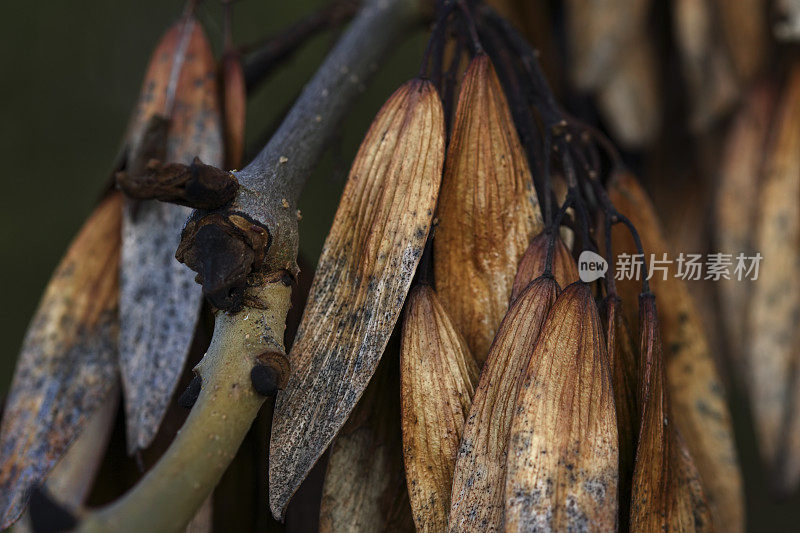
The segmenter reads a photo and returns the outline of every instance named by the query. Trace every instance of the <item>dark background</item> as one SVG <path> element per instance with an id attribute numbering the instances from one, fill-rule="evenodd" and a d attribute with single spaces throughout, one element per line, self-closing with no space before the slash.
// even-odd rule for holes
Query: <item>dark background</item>
<path id="1" fill-rule="evenodd" d="M 6 304 L 0 323 L 0 338 L 4 339 L 0 360 L 0 395 L 6 393 L 23 335 L 51 273 L 107 183 L 151 53 L 163 31 L 182 13 L 183 2 L 150 0 L 119 2 L 92 0 L 84 2 L 5 2 L 0 20 L 0 160 L 3 166 L 0 199 L 0 279 Z M 341 128 L 341 134 L 309 181 L 301 205 L 301 251 L 314 265 L 334 214 L 349 165 L 369 122 L 385 99 L 402 82 L 416 75 L 427 38 L 418 30 L 396 48 Z M 337 35 L 331 30 L 315 38 L 252 94 L 248 103 L 247 144 L 251 155 L 266 141 L 265 132 L 279 118 L 315 70 Z M 279 31 L 326 2 L 311 0 L 284 2 L 249 0 L 234 5 L 234 38 L 237 44 L 252 43 Z M 221 10 L 219 2 L 203 2 L 197 12 L 216 51 L 222 49 Z"/>
<path id="2" fill-rule="evenodd" d="M 0 25 L 0 177 L 0 278 L 4 302 L 0 330 L 4 348 L 0 352 L 0 398 L 6 393 L 24 332 L 51 273 L 105 186 L 131 111 L 135 103 L 149 56 L 163 30 L 179 16 L 183 2 L 150 0 L 119 2 L 88 0 L 81 2 L 4 2 Z M 382 102 L 399 84 L 416 74 L 426 38 L 422 29 L 409 36 L 386 61 L 341 130 L 336 142 L 310 179 L 301 202 L 301 253 L 314 265 L 333 216 L 348 168 L 363 133 Z M 247 140 L 250 153 L 265 140 L 264 131 L 278 118 L 316 68 L 335 37 L 334 31 L 317 36 L 249 99 Z M 750 531 L 798 531 L 800 504 L 796 495 L 791 501 L 772 503 L 761 472 L 745 402 L 734 394 L 733 405 L 739 448 L 746 480 Z M 276 32 L 324 3 L 319 0 L 297 0 L 286 2 L 248 0 L 237 3 L 234 10 L 234 38 L 237 44 L 249 43 Z M 205 2 L 197 12 L 217 52 L 221 42 L 220 8 L 218 2 Z"/>

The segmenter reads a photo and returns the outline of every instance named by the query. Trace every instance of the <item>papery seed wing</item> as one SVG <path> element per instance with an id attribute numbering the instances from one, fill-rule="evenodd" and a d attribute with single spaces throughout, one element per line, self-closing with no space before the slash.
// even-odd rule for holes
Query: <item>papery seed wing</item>
<path id="1" fill-rule="evenodd" d="M 518 269 L 512 287 L 510 299 L 513 302 L 529 284 L 544 273 L 546 266 L 548 239 L 547 233 L 542 232 L 533 239 L 519 262 Z M 561 238 L 557 237 L 555 241 L 555 247 L 553 255 L 552 275 L 560 287 L 564 287 L 580 279 L 576 263 L 569 250 Z"/>
<path id="2" fill-rule="evenodd" d="M 191 211 L 187 208 L 153 201 L 126 200 L 123 221 L 120 312 L 120 357 L 126 413 L 128 448 L 130 452 L 147 447 L 156 434 L 182 370 L 191 344 L 202 299 L 201 287 L 194 282 L 194 273 L 174 258 L 180 238 L 181 229 Z M 174 24 L 165 35 L 154 53 L 143 85 L 138 108 L 129 133 L 132 158 L 141 148 L 145 132 L 156 115 L 167 116 L 165 156 L 168 162 L 189 163 L 197 156 L 206 164 L 221 166 L 223 150 L 215 64 L 210 47 L 199 23 L 191 16 Z"/>
<path id="3" fill-rule="evenodd" d="M 240 169 L 244 152 L 246 113 L 246 86 L 241 59 L 236 52 L 230 51 L 224 54 L 221 62 L 223 97 L 223 107 L 225 142 L 225 161 L 227 169 Z"/>
<path id="4" fill-rule="evenodd" d="M 670 275 L 665 281 L 655 275 L 650 281 L 652 289 L 659 301 L 661 332 L 666 347 L 665 360 L 667 384 L 671 398 L 674 421 L 685 440 L 699 472 L 713 513 L 716 528 L 731 531 L 740 531 L 743 524 L 743 484 L 736 451 L 730 414 L 726 400 L 724 387 L 720 379 L 701 318 L 686 281 Z M 632 221 L 640 234 L 646 254 L 656 254 L 656 258 L 670 250 L 654 208 L 647 195 L 632 175 L 622 173 L 615 176 L 609 185 L 609 197 L 618 210 Z M 628 322 L 634 328 L 638 327 L 639 319 L 633 310 L 641 287 L 641 280 L 620 280 L 617 284 Z M 612 232 L 614 258 L 622 252 L 636 254 L 632 240 L 623 228 L 617 225 Z"/>
<path id="5" fill-rule="evenodd" d="M 455 465 L 451 503 L 449 529 L 452 533 L 498 531 L 503 529 L 505 476 L 509 436 L 518 388 L 543 324 L 557 295 L 558 287 L 554 279 L 542 277 L 530 284 L 511 305 L 499 328 L 480 378 L 465 426 Z"/>
<path id="6" fill-rule="evenodd" d="M 607 297 L 604 303 L 604 313 L 607 351 L 617 419 L 617 429 L 619 440 L 619 489 L 620 529 L 625 530 L 629 515 L 630 495 L 634 464 L 635 448 L 639 427 L 639 414 L 636 400 L 638 387 L 638 355 L 628 326 L 621 308 L 623 303 L 617 297 Z"/>
<path id="7" fill-rule="evenodd" d="M 638 396 L 638 404 L 642 415 L 637 448 L 632 490 L 630 528 L 632 533 L 707 531 L 714 530 L 702 483 L 691 455 L 676 426 L 672 423 L 669 396 L 665 381 L 661 341 L 654 297 L 650 295 L 642 295 L 640 305 L 642 321 L 640 336 L 640 374 Z"/>
<path id="8" fill-rule="evenodd" d="M 87 424 L 90 416 L 106 402 L 118 378 L 117 354 L 120 242 L 122 198 L 118 192 L 109 196 L 96 208 L 70 246 L 54 273 L 44 293 L 25 337 L 6 404 L 0 434 L 0 527 L 5 529 L 18 518 L 27 503 L 31 489 L 43 479 Z"/>
<path id="9" fill-rule="evenodd" d="M 479 55 L 472 62 L 463 80 L 447 158 L 438 213 L 439 223 L 434 244 L 434 267 L 438 293 L 460 332 L 464 335 L 474 357 L 481 363 L 485 360 L 494 335 L 507 309 L 514 277 L 519 261 L 532 238 L 543 226 L 527 160 L 518 137 L 502 87 L 487 56 Z"/>
<path id="10" fill-rule="evenodd" d="M 660 129 L 662 118 L 661 88 L 659 84 L 658 58 L 651 40 L 652 34 L 643 26 L 635 37 L 627 44 L 619 55 L 616 66 L 598 91 L 598 101 L 600 109 L 619 143 L 627 147 L 640 147 L 649 145 L 654 141 Z M 623 18 L 629 18 L 626 11 Z"/>
<path id="11" fill-rule="evenodd" d="M 517 532 L 540 530 L 565 531 L 614 531 L 617 526 L 618 494 L 618 441 L 615 410 L 604 337 L 597 309 L 588 285 L 576 282 L 566 288 L 555 302 L 543 326 L 520 386 L 515 406 L 509 442 L 505 494 L 505 531 Z"/>
<path id="12" fill-rule="evenodd" d="M 675 39 L 688 89 L 691 105 L 690 124 L 695 131 L 704 131 L 733 106 L 739 95 L 739 85 L 720 25 L 716 22 L 713 3 L 709 0 L 675 0 L 672 11 Z"/>
<path id="13" fill-rule="evenodd" d="M 767 58 L 768 46 L 768 29 L 769 25 L 767 19 L 769 8 L 765 0 L 739 0 L 735 2 L 731 2 L 724 0 L 716 0 L 715 4 L 723 31 L 725 43 L 730 51 L 731 58 L 739 79 L 746 83 L 759 73 Z"/>
<path id="14" fill-rule="evenodd" d="M 438 94 L 428 81 L 414 80 L 404 85 L 388 100 L 373 122 L 356 156 L 336 215 L 322 253 L 301 324 L 290 354 L 293 372 L 285 390 L 278 397 L 271 441 L 270 472 L 271 506 L 275 516 L 281 516 L 289 499 L 346 420 L 373 374 L 396 322 L 422 252 L 429 231 L 439 187 L 444 155 L 443 111 Z"/>
<path id="15" fill-rule="evenodd" d="M 567 0 L 565 8 L 568 40 L 571 62 L 570 74 L 576 86 L 584 90 L 597 88 L 604 84 L 613 73 L 619 59 L 644 27 L 650 5 L 650 0 L 615 0 L 600 2 L 593 0 Z"/>
<path id="16" fill-rule="evenodd" d="M 754 231 L 758 202 L 758 192 L 777 94 L 774 86 L 770 83 L 763 83 L 754 88 L 736 117 L 727 139 L 722 159 L 720 175 L 716 193 L 714 212 L 715 247 L 718 251 L 736 256 L 741 253 L 751 257 L 755 255 Z M 715 284 L 720 300 L 720 313 L 725 333 L 730 340 L 731 357 L 741 380 L 747 377 L 745 366 L 745 348 L 747 313 L 751 293 L 752 283 L 734 278 L 728 280 L 720 279 Z"/>
<path id="17" fill-rule="evenodd" d="M 457 451 L 478 378 L 478 369 L 463 338 L 456 330 L 433 289 L 425 284 L 412 289 L 407 301 L 402 330 L 401 361 L 401 380 L 403 451 L 410 498 L 417 530 L 434 532 L 447 530 L 453 473 Z"/>
<path id="18" fill-rule="evenodd" d="M 755 242 L 755 250 L 764 257 L 757 280 L 753 283 L 749 323 L 749 349 L 747 364 L 748 386 L 761 453 L 766 462 L 773 467 L 781 490 L 791 493 L 800 478 L 800 424 L 796 411 L 800 401 L 797 378 L 800 358 L 800 335 L 797 330 L 800 307 L 800 195 L 800 78 L 800 68 L 796 64 L 783 90 L 777 113 L 774 139 L 768 148 L 759 200 Z"/>
<path id="19" fill-rule="evenodd" d="M 324 483 L 320 513 L 320 533 L 359 532 L 368 533 L 380 531 L 413 532 L 414 528 L 409 501 L 409 493 L 404 476 L 400 429 L 399 382 L 397 354 L 397 346 L 393 343 L 388 348 L 373 380 L 332 445 Z"/>

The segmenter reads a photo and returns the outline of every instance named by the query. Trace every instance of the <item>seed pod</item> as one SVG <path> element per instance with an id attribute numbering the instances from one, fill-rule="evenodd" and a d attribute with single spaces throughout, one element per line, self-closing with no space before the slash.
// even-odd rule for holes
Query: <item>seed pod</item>
<path id="1" fill-rule="evenodd" d="M 768 7 L 766 0 L 740 0 L 733 2 L 726 0 L 716 0 L 715 4 L 721 23 L 726 44 L 730 52 L 739 79 L 746 83 L 750 81 L 761 69 L 765 61 L 768 48 L 768 25 L 767 21 Z"/>
<path id="2" fill-rule="evenodd" d="M 25 337 L 6 404 L 0 432 L 0 529 L 5 529 L 18 519 L 28 501 L 31 489 L 42 481 L 66 451 L 69 445 L 86 427 L 91 417 L 107 400 L 117 380 L 118 282 L 122 196 L 114 192 L 96 208 L 71 244 L 49 282 Z"/>
<path id="3" fill-rule="evenodd" d="M 465 337 L 474 357 L 482 364 L 486 357 L 495 332 L 506 311 L 518 263 L 533 236 L 543 227 L 526 157 L 518 137 L 503 90 L 488 57 L 479 54 L 471 63 L 463 80 L 445 168 L 438 214 L 440 220 L 434 245 L 434 266 L 438 292 L 455 325 Z"/>
<path id="4" fill-rule="evenodd" d="M 639 403 L 643 414 L 637 449 L 631 503 L 631 532 L 662 532 L 713 531 L 710 513 L 697 470 L 676 426 L 671 423 L 668 394 L 665 384 L 660 334 L 654 297 L 650 294 L 641 296 L 640 305 L 641 324 L 640 339 L 641 360 L 640 367 Z"/>
<path id="5" fill-rule="evenodd" d="M 777 111 L 773 142 L 768 147 L 759 199 L 755 249 L 764 257 L 757 280 L 753 284 L 749 323 L 750 344 L 747 365 L 748 385 L 761 454 L 767 464 L 774 468 L 779 490 L 792 490 L 800 475 L 800 450 L 779 441 L 795 431 L 800 431 L 800 423 L 793 422 L 797 417 L 796 406 L 791 404 L 796 384 L 797 363 L 800 358 L 800 337 L 797 331 L 797 322 L 800 310 L 800 231 L 800 136 L 800 67 L 796 65 L 786 82 Z"/>
<path id="6" fill-rule="evenodd" d="M 540 232 L 531 242 L 520 261 L 513 285 L 510 299 L 512 303 L 526 287 L 531 282 L 543 274 L 546 267 L 547 249 L 549 240 L 546 232 Z M 555 247 L 553 255 L 552 275 L 560 287 L 564 287 L 580 279 L 575 261 L 561 237 L 555 239 Z"/>
<path id="7" fill-rule="evenodd" d="M 449 526 L 451 532 L 471 532 L 498 531 L 503 529 L 504 497 L 508 443 L 518 389 L 543 323 L 559 291 L 557 283 L 551 278 L 540 277 L 529 285 L 511 305 L 499 328 L 480 378 L 465 426 L 455 465 Z"/>
<path id="8" fill-rule="evenodd" d="M 619 449 L 619 478 L 618 487 L 620 514 L 620 530 L 627 530 L 635 452 L 635 444 L 638 436 L 639 416 L 636 398 L 638 386 L 638 360 L 629 328 L 622 311 L 622 301 L 615 297 L 608 297 L 604 303 L 606 342 L 612 386 L 615 402 Z"/>
<path id="9" fill-rule="evenodd" d="M 569 0 L 566 4 L 567 24 L 571 65 L 570 72 L 576 86 L 582 90 L 595 89 L 604 84 L 613 73 L 621 57 L 627 48 L 645 28 L 651 0 L 616 0 L 608 1 L 586 0 Z"/>
<path id="10" fill-rule="evenodd" d="M 667 348 L 666 363 L 666 377 L 670 395 L 673 400 L 672 411 L 675 423 L 685 441 L 700 474 L 717 529 L 728 531 L 741 531 L 744 523 L 743 485 L 735 448 L 730 414 L 725 396 L 725 390 L 719 377 L 700 316 L 685 282 L 679 278 L 654 276 L 650 281 L 652 289 L 660 301 L 661 333 Z M 656 213 L 647 195 L 631 174 L 620 173 L 613 177 L 609 185 L 609 197 L 618 210 L 632 221 L 639 232 L 646 253 L 659 257 L 669 249 Z M 616 285 L 624 303 L 628 324 L 639 326 L 638 316 L 630 311 L 632 302 L 637 302 L 641 281 L 619 280 Z M 623 227 L 616 225 L 612 233 L 614 257 L 622 253 L 637 253 L 632 240 Z"/>
<path id="11" fill-rule="evenodd" d="M 720 25 L 716 23 L 712 0 L 675 0 L 672 10 L 676 44 L 681 57 L 683 70 L 691 103 L 690 127 L 696 132 L 705 131 L 718 119 L 730 110 L 739 97 L 739 87 L 737 78 L 725 44 Z"/>
<path id="12" fill-rule="evenodd" d="M 619 54 L 614 68 L 609 72 L 609 76 L 598 90 L 598 104 L 616 139 L 626 147 L 642 147 L 653 143 L 661 125 L 661 108 L 657 59 L 651 40 L 651 33 L 642 31 Z M 627 20 L 627 13 L 622 17 Z"/>
<path id="13" fill-rule="evenodd" d="M 400 395 L 396 344 L 390 346 L 373 380 L 332 445 L 323 487 L 319 529 L 321 533 L 358 532 L 369 533 L 381 531 L 413 532 L 414 528 L 403 469 L 398 399 Z"/>
<path id="14" fill-rule="evenodd" d="M 290 356 L 293 372 L 285 390 L 278 396 L 270 450 L 270 496 L 272 510 L 276 517 L 282 516 L 287 502 L 343 424 L 361 395 L 379 362 L 399 314 L 429 232 L 439 187 L 444 155 L 443 111 L 438 94 L 430 82 L 417 79 L 404 84 L 385 104 L 373 122 L 358 152 L 318 265 L 306 308 Z"/>
<path id="15" fill-rule="evenodd" d="M 753 228 L 757 212 L 758 192 L 777 94 L 772 83 L 761 83 L 751 92 L 735 120 L 727 139 L 723 154 L 715 201 L 715 248 L 721 252 L 733 254 L 743 253 L 748 256 L 755 256 Z M 720 313 L 735 369 L 742 381 L 747 378 L 744 359 L 746 312 L 749 306 L 751 283 L 734 279 L 720 279 L 715 283 L 720 300 Z"/>
<path id="16" fill-rule="evenodd" d="M 222 55 L 221 64 L 223 107 L 226 165 L 228 169 L 237 169 L 241 167 L 244 150 L 244 145 L 246 114 L 246 87 L 243 68 L 241 63 L 241 59 L 235 50 L 228 50 Z"/>
<path id="17" fill-rule="evenodd" d="M 478 369 L 463 338 L 456 330 L 433 289 L 426 284 L 413 288 L 408 298 L 403 325 L 400 357 L 403 443 L 403 450 L 411 504 L 417 531 L 446 532 L 455 459 L 478 378 Z"/>
<path id="18" fill-rule="evenodd" d="M 201 287 L 194 282 L 194 273 L 178 262 L 174 256 L 179 243 L 181 229 L 191 212 L 188 208 L 152 201 L 126 199 L 123 215 L 123 244 L 120 277 L 120 360 L 127 429 L 128 449 L 131 453 L 150 445 L 158 430 L 182 371 L 191 345 L 202 299 Z M 206 37 L 200 25 L 193 16 L 187 16 L 174 24 L 165 34 L 153 54 L 143 84 L 138 105 L 128 133 L 128 172 L 136 176 L 146 164 L 152 152 L 160 152 L 164 162 L 190 164 L 196 156 L 206 164 L 218 167 L 224 162 L 215 60 Z"/>
<path id="19" fill-rule="evenodd" d="M 569 0 L 566 9 L 571 72 L 575 84 L 580 90 L 597 92 L 599 108 L 614 133 L 617 140 L 626 146 L 640 147 L 653 141 L 660 124 L 659 92 L 655 54 L 650 43 L 650 33 L 647 26 L 651 0 Z"/>
<path id="20" fill-rule="evenodd" d="M 559 531 L 615 531 L 617 526 L 618 496 L 618 442 L 615 410 L 605 343 L 598 312 L 588 284 L 575 283 L 566 288 L 557 298 L 543 326 L 521 383 L 515 406 L 510 436 L 505 487 L 505 531 L 524 532 L 536 530 Z"/>

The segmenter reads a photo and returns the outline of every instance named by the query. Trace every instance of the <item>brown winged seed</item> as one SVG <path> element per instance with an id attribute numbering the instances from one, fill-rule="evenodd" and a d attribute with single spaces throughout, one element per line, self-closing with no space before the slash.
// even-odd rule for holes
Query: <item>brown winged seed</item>
<path id="1" fill-rule="evenodd" d="M 636 439 L 638 434 L 639 418 L 636 397 L 638 373 L 638 359 L 628 325 L 622 310 L 622 301 L 616 297 L 607 297 L 604 303 L 606 342 L 612 386 L 614 392 L 619 442 L 619 483 L 620 529 L 625 531 L 629 516 L 630 492 L 633 471 Z"/>
<path id="2" fill-rule="evenodd" d="M 716 194 L 714 214 L 715 246 L 718 251 L 735 256 L 740 253 L 755 257 L 754 237 L 754 228 L 759 198 L 758 193 L 763 172 L 767 142 L 774 127 L 772 122 L 777 94 L 775 84 L 770 81 L 759 84 L 753 88 L 734 120 L 728 134 L 722 157 Z M 731 359 L 739 378 L 744 382 L 748 374 L 745 364 L 747 311 L 754 283 L 742 282 L 734 277 L 730 279 L 721 279 L 715 282 L 720 302 L 720 316 L 725 335 L 731 340 L 727 344 L 731 352 Z"/>
<path id="3" fill-rule="evenodd" d="M 243 68 L 239 55 L 236 51 L 230 50 L 224 53 L 221 61 L 222 97 L 225 141 L 226 163 L 227 169 L 238 169 L 242 163 L 244 148 L 246 116 L 246 88 Z"/>
<path id="4" fill-rule="evenodd" d="M 797 378 L 800 358 L 800 334 L 797 329 L 800 312 L 800 186 L 800 65 L 796 65 L 788 77 L 780 99 L 772 143 L 767 149 L 763 180 L 760 191 L 755 240 L 757 250 L 764 258 L 758 278 L 753 284 L 749 323 L 749 350 L 747 356 L 747 372 L 750 397 L 761 454 L 774 471 L 776 488 L 785 492 L 792 492 L 800 479 L 800 423 L 797 409 L 800 396 Z"/>
<path id="5" fill-rule="evenodd" d="M 456 461 L 453 483 L 449 528 L 452 533 L 470 532 L 501 531 L 503 527 L 505 474 L 508 443 L 517 391 L 542 326 L 559 290 L 557 283 L 551 278 L 540 277 L 529 285 L 511 305 L 499 328 L 480 378 L 465 426 Z"/>
<path id="6" fill-rule="evenodd" d="M 675 425 L 671 423 L 668 394 L 665 382 L 661 341 L 654 297 L 649 294 L 641 296 L 640 303 L 641 328 L 640 334 L 641 366 L 639 393 L 639 403 L 642 415 L 633 481 L 630 526 L 631 533 L 714 531 L 709 510 L 698 473 L 690 454 Z"/>
<path id="7" fill-rule="evenodd" d="M 519 261 L 532 238 L 543 226 L 526 157 L 519 141 L 503 90 L 488 57 L 479 54 L 469 66 L 462 85 L 446 162 L 438 214 L 440 220 L 434 245 L 434 262 L 437 290 L 458 329 L 465 337 L 472 353 L 481 364 L 486 359 L 492 339 L 507 309 L 513 281 Z"/>
<path id="8" fill-rule="evenodd" d="M 401 340 L 401 381 L 403 452 L 410 497 L 417 531 L 444 532 L 447 527 L 454 466 L 456 455 L 478 377 L 478 369 L 462 336 L 457 332 L 434 290 L 428 285 L 419 285 L 412 290 L 407 301 Z"/>
<path id="9" fill-rule="evenodd" d="M 414 528 L 404 474 L 401 444 L 397 344 L 393 342 L 388 347 L 372 381 L 346 423 L 332 444 L 323 487 L 320 511 L 320 533 L 414 532 Z"/>
<path id="10" fill-rule="evenodd" d="M 546 232 L 540 232 L 531 242 L 519 263 L 518 268 L 513 284 L 510 300 L 513 302 L 526 287 L 531 282 L 543 274 L 545 270 L 548 242 L 548 236 Z M 569 250 L 561 238 L 557 237 L 555 241 L 555 246 L 553 255 L 552 274 L 560 287 L 565 287 L 574 282 L 579 280 L 579 275 L 576 263 Z"/>
<path id="11" fill-rule="evenodd" d="M 123 212 L 122 238 L 123 242 L 120 275 L 120 363 L 122 378 L 128 448 L 130 453 L 149 446 L 157 433 L 183 369 L 193 339 L 203 297 L 193 273 L 174 258 L 181 230 L 190 212 L 189 208 L 151 200 L 143 201 L 127 198 Z M 163 124 L 164 129 L 161 149 L 166 163 L 190 163 L 198 156 L 205 164 L 220 167 L 223 162 L 223 143 L 215 60 L 208 40 L 199 22 L 191 15 L 173 24 L 164 35 L 151 58 L 128 135 L 129 144 L 128 166 L 148 164 L 141 152 L 149 150 L 147 138 L 148 129 L 154 122 Z"/>
<path id="12" fill-rule="evenodd" d="M 730 533 L 744 530 L 744 504 L 743 483 L 736 452 L 730 413 L 725 396 L 725 389 L 719 377 L 701 316 L 685 281 L 670 274 L 666 279 L 654 275 L 651 281 L 652 290 L 660 301 L 661 332 L 666 352 L 664 361 L 674 420 L 690 451 L 701 477 L 714 517 L 716 528 Z M 646 252 L 659 258 L 670 251 L 654 206 L 633 175 L 619 172 L 609 183 L 609 197 L 620 212 L 631 220 L 639 232 Z M 633 328 L 638 322 L 633 302 L 637 302 L 641 280 L 622 280 L 616 285 L 625 305 L 628 322 Z M 612 233 L 615 258 L 622 252 L 637 253 L 629 235 L 618 224 Z"/>
<path id="13" fill-rule="evenodd" d="M 543 326 L 520 387 L 514 412 L 509 444 L 505 493 L 505 530 L 510 532 L 545 531 L 615 531 L 617 523 L 618 442 L 615 410 L 604 337 L 597 308 L 588 285 L 576 283 L 567 287 L 556 300 Z"/>
<path id="14" fill-rule="evenodd" d="M 302 320 L 290 356 L 293 372 L 285 390 L 278 396 L 270 449 L 270 495 L 273 514 L 282 516 L 288 501 L 345 421 L 366 387 L 379 362 L 401 310 L 428 235 L 439 188 L 444 155 L 444 120 L 440 98 L 430 82 L 417 79 L 406 83 L 393 94 L 376 116 L 357 154 L 318 265 Z"/>
<path id="15" fill-rule="evenodd" d="M 121 194 L 115 193 L 105 199 L 86 222 L 54 272 L 26 334 L 11 386 L 0 431 L 0 529 L 5 529 L 18 518 L 27 503 L 31 488 L 40 483 L 109 395 L 116 382 L 117 368 L 116 362 L 118 325 L 117 315 L 119 294 L 118 271 L 120 256 Z"/>

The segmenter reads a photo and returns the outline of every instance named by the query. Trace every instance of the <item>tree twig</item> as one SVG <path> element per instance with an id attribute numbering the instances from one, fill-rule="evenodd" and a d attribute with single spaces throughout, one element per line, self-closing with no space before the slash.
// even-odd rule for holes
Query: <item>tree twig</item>
<path id="1" fill-rule="evenodd" d="M 244 66 L 246 85 L 250 91 L 273 71 L 276 66 L 287 59 L 312 37 L 327 29 L 336 27 L 344 23 L 353 16 L 357 9 L 359 3 L 354 0 L 346 0 L 337 2 L 332 2 L 316 12 L 311 14 L 280 33 L 270 37 L 260 43 L 239 48 L 239 53 L 248 56 Z"/>
<path id="2" fill-rule="evenodd" d="M 301 189 L 340 120 L 355 101 L 364 82 L 401 31 L 416 18 L 418 5 L 415 0 L 368 0 L 302 94 L 271 141 L 249 166 L 237 174 L 241 186 L 234 204 L 228 210 L 196 213 L 189 225 L 202 226 L 235 222 L 243 229 L 233 239 L 251 230 L 242 220 L 269 233 L 260 263 L 249 273 L 243 293 L 244 308 L 236 312 L 217 311 L 213 342 L 196 370 L 203 381 L 199 397 L 178 436 L 153 469 L 131 491 L 112 505 L 81 515 L 77 531 L 175 531 L 185 526 L 222 476 L 266 397 L 255 390 L 268 391 L 282 386 L 288 374 L 283 343 L 283 337 L 291 290 L 289 273 L 295 274 L 298 243 L 296 207 Z M 217 254 L 226 252 L 225 246 L 205 248 L 192 241 L 197 233 L 184 233 L 184 243 L 195 253 Z M 259 372 L 252 369 L 265 365 L 270 372 Z M 258 384 L 252 380 L 256 373 L 262 375 Z M 203 271 L 203 279 L 213 272 Z"/>
<path id="3" fill-rule="evenodd" d="M 417 0 L 370 0 L 362 9 L 356 19 L 309 83 L 268 144 L 245 169 L 235 174 L 240 184 L 236 199 L 227 208 L 210 212 L 197 211 L 186 224 L 177 258 L 198 273 L 206 295 L 215 306 L 228 311 L 237 310 L 244 302 L 244 289 L 253 282 L 247 278 L 254 273 L 283 270 L 293 277 L 297 274 L 298 228 L 297 204 L 300 193 L 317 160 L 335 132 L 335 126 L 342 120 L 352 104 L 363 91 L 366 79 L 377 69 L 378 61 L 400 33 L 414 18 Z M 219 258 L 212 265 L 208 261 L 208 257 Z"/>
<path id="4" fill-rule="evenodd" d="M 271 350 L 283 350 L 282 337 L 291 289 L 278 280 L 258 289 L 258 296 L 268 304 L 269 309 L 242 311 L 246 315 L 217 313 L 214 337 L 206 355 L 196 369 L 203 381 L 200 395 L 184 425 L 167 451 L 155 466 L 130 492 L 114 503 L 84 516 L 76 531 L 177 531 L 186 525 L 214 487 L 232 459 L 265 399 L 255 391 L 250 382 L 250 373 L 259 354 Z"/>

